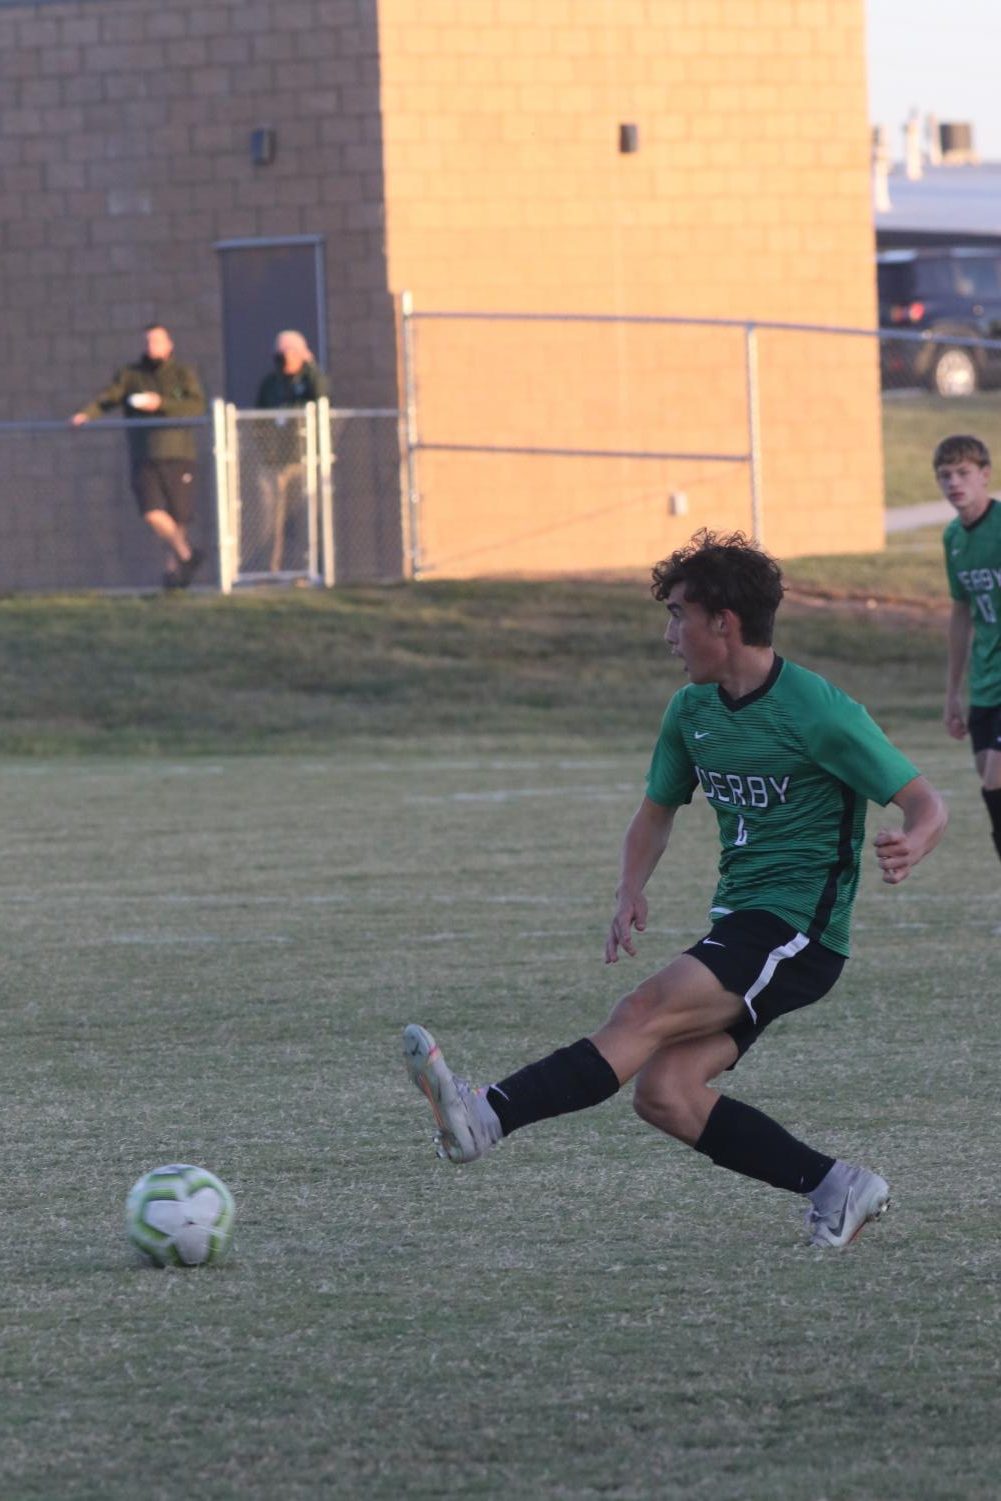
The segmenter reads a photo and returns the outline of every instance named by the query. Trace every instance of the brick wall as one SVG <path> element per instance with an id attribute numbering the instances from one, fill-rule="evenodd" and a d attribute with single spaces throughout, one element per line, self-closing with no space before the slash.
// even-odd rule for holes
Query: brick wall
<path id="1" fill-rule="evenodd" d="M 221 394 L 223 378 L 218 240 L 293 235 L 321 236 L 325 243 L 329 365 L 335 403 L 347 406 L 396 404 L 396 330 L 383 253 L 383 193 L 375 0 L 68 0 L 64 3 L 0 4 L 0 315 L 10 356 L 0 372 L 0 419 L 61 416 L 75 410 L 107 381 L 113 369 L 140 352 L 142 327 L 153 318 L 170 326 L 179 357 L 196 362 L 210 394 Z M 85 525 L 79 496 L 91 493 L 93 441 L 88 433 L 70 451 L 62 483 L 37 492 L 7 484 L 6 510 L 37 549 L 47 533 Z M 356 572 L 395 577 L 399 568 L 399 496 L 391 493 L 371 501 L 388 514 L 353 517 Z M 145 572 L 121 548 L 110 508 L 88 508 L 99 548 L 111 562 L 94 582 L 137 581 L 156 568 L 152 542 Z M 253 165 L 249 135 L 263 123 L 277 129 L 278 151 L 273 165 Z M 396 536 L 385 558 L 378 539 Z M 340 558 L 352 567 L 347 543 Z"/>
<path id="2" fill-rule="evenodd" d="M 875 326 L 875 303 L 862 0 L 382 0 L 379 11 L 390 286 L 411 288 L 418 308 L 477 308 L 677 315 Z M 585 445 L 738 452 L 748 444 L 741 349 L 716 332 L 651 338 L 554 329 L 417 324 L 421 434 L 430 441 L 555 442 L 569 437 Z M 673 546 L 699 524 L 750 524 L 747 466 L 476 459 L 429 453 L 420 463 L 426 565 L 469 570 L 631 566 Z M 882 478 L 875 342 L 770 335 L 759 340 L 765 542 L 781 553 L 881 547 Z M 639 153 L 620 155 L 617 130 L 626 121 L 639 127 Z M 666 501 L 674 489 L 689 494 L 689 513 L 672 519 Z"/>
<path id="3" fill-rule="evenodd" d="M 329 347 L 336 400 L 348 404 L 395 400 L 395 350 L 383 255 L 379 72 L 373 0 L 69 0 L 65 3 L 0 5 L 0 311 L 10 344 L 24 353 L 0 378 L 0 416 L 48 416 L 73 408 L 138 347 L 138 330 L 152 317 L 167 321 L 183 354 L 197 361 L 211 389 L 221 386 L 219 275 L 213 243 L 227 238 L 314 234 L 326 237 Z M 271 167 L 251 164 L 249 132 L 266 122 L 278 131 L 278 154 Z"/>
<path id="4" fill-rule="evenodd" d="M 136 350 L 142 324 L 163 318 L 212 391 L 222 387 L 218 240 L 295 233 L 325 238 L 329 359 L 338 404 L 394 404 L 397 390 L 393 297 L 409 287 L 419 307 L 656 313 L 870 325 L 875 322 L 862 0 L 211 0 L 29 0 L 0 6 L 0 313 L 10 354 L 0 373 L 0 419 L 68 414 Z M 419 325 L 419 410 L 424 437 L 481 442 L 739 452 L 748 444 L 740 339 L 713 332 L 644 340 L 624 331 Z M 419 469 L 426 562 L 439 571 L 533 571 L 642 565 L 702 524 L 749 525 L 748 466 L 683 462 L 541 460 L 425 455 Z M 878 547 L 883 537 L 875 346 L 839 339 L 817 350 L 777 337 L 761 341 L 765 541 L 779 552 Z M 269 168 L 251 164 L 248 136 L 261 123 L 277 128 L 279 153 Z M 639 127 L 639 153 L 620 155 L 617 129 L 628 120 Z M 669 516 L 667 494 L 688 493 L 688 515 Z"/>

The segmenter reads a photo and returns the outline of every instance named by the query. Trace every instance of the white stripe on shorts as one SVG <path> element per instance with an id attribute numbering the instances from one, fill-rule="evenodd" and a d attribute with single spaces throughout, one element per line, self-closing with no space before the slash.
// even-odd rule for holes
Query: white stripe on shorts
<path id="1" fill-rule="evenodd" d="M 771 951 L 758 977 L 743 997 L 753 1021 L 757 1024 L 757 1015 L 752 1002 L 770 982 L 781 960 L 792 958 L 801 952 L 810 942 L 807 936 L 798 932 L 791 940 Z"/>

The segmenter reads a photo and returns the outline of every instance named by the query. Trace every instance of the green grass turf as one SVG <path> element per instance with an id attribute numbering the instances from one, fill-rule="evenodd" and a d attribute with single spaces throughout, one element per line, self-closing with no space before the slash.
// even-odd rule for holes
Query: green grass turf
<path id="1" fill-rule="evenodd" d="M 935 612 L 946 611 L 949 604 L 943 557 L 942 524 L 888 535 L 886 548 L 883 552 L 866 554 L 826 555 L 798 558 L 785 564 L 785 574 L 791 588 L 832 600 L 859 599 L 878 605 L 896 602 L 912 603 Z"/>
<path id="2" fill-rule="evenodd" d="M 5 808 L 5 987 L 0 1064 L 4 1105 L 0 1493 L 7 1498 L 98 1497 L 165 1497 L 464 1496 L 986 1497 L 995 1483 L 998 1325 L 996 1022 L 997 871 L 963 753 L 917 722 L 904 743 L 949 791 L 955 817 L 948 845 L 901 890 L 883 889 L 869 861 L 860 902 L 856 957 L 831 1001 L 775 1027 L 727 1085 L 831 1151 L 873 1162 L 893 1181 L 895 1211 L 846 1255 L 804 1250 L 796 1200 L 726 1174 L 639 1124 L 625 1094 L 597 1111 L 525 1131 L 476 1167 L 458 1171 L 431 1156 L 429 1112 L 398 1066 L 399 1026 L 420 1017 L 474 1075 L 496 1075 L 594 1026 L 625 985 L 701 931 L 710 887 L 713 835 L 705 808 L 687 810 L 653 894 L 651 922 L 638 963 L 609 972 L 599 960 L 622 828 L 635 802 L 645 756 L 609 749 L 437 756 L 414 748 L 372 756 L 10 762 L 0 768 Z M 205 1163 L 229 1181 L 239 1201 L 234 1261 L 216 1272 L 160 1272 L 134 1264 L 121 1229 L 123 1195 L 141 1170 L 176 1157 Z"/>
<path id="3" fill-rule="evenodd" d="M 704 930 L 715 836 L 705 807 L 687 809 L 651 889 L 652 917 L 639 960 L 609 972 L 600 961 L 623 827 L 635 804 L 662 703 L 680 678 L 659 644 L 660 612 L 632 587 L 437 586 L 312 601 L 6 601 L 0 610 L 7 744 L 63 752 L 1 760 L 5 1002 L 0 1012 L 3 1161 L 0 1495 L 13 1501 L 196 1495 L 203 1501 L 422 1496 L 884 1500 L 995 1495 L 999 1317 L 996 961 L 998 870 L 967 756 L 938 729 L 942 626 L 873 613 L 788 612 L 779 645 L 860 695 L 949 796 L 953 821 L 944 847 L 899 891 L 882 887 L 869 858 L 858 909 L 856 955 L 832 999 L 774 1028 L 726 1085 L 830 1151 L 872 1162 L 892 1179 L 895 1210 L 844 1256 L 803 1249 L 797 1200 L 730 1176 L 640 1125 L 627 1099 L 517 1135 L 483 1163 L 458 1171 L 431 1156 L 429 1113 L 397 1062 L 401 1024 L 420 1018 L 439 1032 L 454 1064 L 493 1077 L 595 1026 L 624 987 Z M 124 1194 L 140 1171 L 176 1157 L 205 1163 L 231 1183 L 239 1204 L 235 1259 L 219 1271 L 159 1272 L 134 1263 L 121 1227 Z"/>
<path id="4" fill-rule="evenodd" d="M 664 681 L 663 610 L 650 600 L 646 578 L 627 581 L 436 583 L 306 594 L 295 591 L 241 596 L 13 598 L 0 599 L 0 755 L 325 753 L 348 744 L 371 746 L 426 736 L 462 747 L 472 737 L 539 738 L 648 742 L 652 705 L 661 702 Z M 939 535 L 933 528 L 872 556 L 796 560 L 787 569 L 790 585 L 816 593 L 945 603 Z M 864 660 L 860 688 L 879 683 L 885 661 L 908 662 L 917 692 L 925 655 L 943 629 L 935 617 L 903 630 L 892 620 L 847 621 L 815 612 L 807 622 L 786 609 L 784 634 L 795 650 Z"/>

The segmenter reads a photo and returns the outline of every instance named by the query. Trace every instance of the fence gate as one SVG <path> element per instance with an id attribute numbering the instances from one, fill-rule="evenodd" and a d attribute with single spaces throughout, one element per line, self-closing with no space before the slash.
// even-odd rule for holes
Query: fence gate
<path id="1" fill-rule="evenodd" d="M 330 432 L 329 402 L 323 401 L 294 409 L 240 410 L 229 403 L 216 412 L 216 456 L 221 589 L 228 593 L 235 585 L 271 581 L 333 584 L 334 577 L 331 460 L 329 441 L 321 442 L 321 434 Z"/>
<path id="2" fill-rule="evenodd" d="M 335 582 L 396 581 L 403 573 L 403 518 L 401 512 L 401 414 L 395 409 L 332 409 L 326 398 L 305 407 L 275 410 L 246 410 L 216 401 L 213 414 L 220 588 L 225 594 L 240 584 L 304 582 L 332 587 Z"/>

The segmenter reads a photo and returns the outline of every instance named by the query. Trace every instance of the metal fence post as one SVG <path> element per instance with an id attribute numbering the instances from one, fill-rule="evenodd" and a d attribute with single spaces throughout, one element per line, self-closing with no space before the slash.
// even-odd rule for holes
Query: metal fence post
<path id="1" fill-rule="evenodd" d="M 317 404 L 319 483 L 323 584 L 331 588 L 335 582 L 335 544 L 333 498 L 334 458 L 331 428 L 331 414 L 329 398 L 319 397 Z"/>
<path id="2" fill-rule="evenodd" d="M 315 582 L 319 581 L 319 534 L 318 521 L 319 499 L 318 470 L 317 405 L 314 401 L 305 404 L 305 477 L 307 524 L 307 570 L 310 581 Z"/>
<path id="3" fill-rule="evenodd" d="M 229 549 L 229 563 L 231 586 L 239 571 L 242 549 L 242 483 L 237 425 L 237 409 L 234 403 L 226 402 L 225 409 L 226 463 L 229 509 L 228 533 Z"/>
<path id="4" fill-rule="evenodd" d="M 226 404 L 220 397 L 212 401 L 213 455 L 216 498 L 219 584 L 221 593 L 228 594 L 232 592 L 233 578 L 233 549 L 230 523 L 231 511 L 230 482 L 230 468 L 227 449 L 227 431 Z"/>
<path id="5" fill-rule="evenodd" d="M 420 504 L 416 471 L 418 439 L 417 406 L 413 333 L 413 299 L 410 291 L 403 291 L 400 298 L 401 322 L 401 337 L 405 432 L 405 498 L 402 517 L 406 559 L 411 577 L 419 578 L 422 568 L 420 533 Z"/>
<path id="6" fill-rule="evenodd" d="M 759 544 L 763 544 L 763 512 L 761 482 L 761 449 L 757 326 L 750 322 L 745 327 L 745 358 L 747 401 L 748 447 L 750 460 L 751 522 L 752 535 Z"/>

